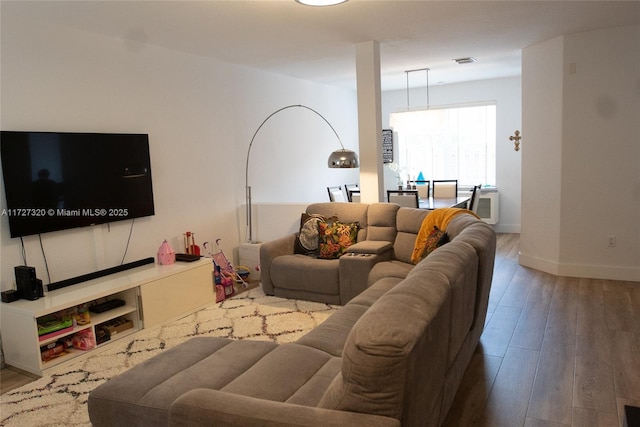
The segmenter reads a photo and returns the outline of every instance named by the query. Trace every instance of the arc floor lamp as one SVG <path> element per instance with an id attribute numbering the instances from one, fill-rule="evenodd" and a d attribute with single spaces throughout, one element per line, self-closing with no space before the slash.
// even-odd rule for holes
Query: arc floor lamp
<path id="1" fill-rule="evenodd" d="M 284 106 L 270 114 L 260 125 L 254 133 L 250 142 L 247 153 L 245 173 L 246 207 L 246 216 L 248 233 L 247 234 L 247 243 L 257 243 L 253 241 L 252 216 L 251 187 L 249 185 L 249 163 L 252 146 L 256 137 L 260 130 L 271 117 L 285 110 L 292 108 L 303 108 L 314 113 L 322 119 L 331 129 L 337 138 L 341 148 L 332 152 L 328 159 L 327 164 L 329 168 L 355 168 L 359 167 L 359 160 L 357 154 L 351 150 L 345 149 L 343 144 L 337 132 L 327 119 L 317 111 L 307 106 L 298 104 Z"/>

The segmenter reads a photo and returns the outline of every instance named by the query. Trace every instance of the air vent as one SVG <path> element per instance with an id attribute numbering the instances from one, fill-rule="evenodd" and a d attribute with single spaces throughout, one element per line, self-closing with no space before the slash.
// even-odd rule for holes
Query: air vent
<path id="1" fill-rule="evenodd" d="M 465 64 L 474 63 L 477 61 L 476 58 L 472 57 L 467 57 L 463 58 L 458 58 L 453 60 L 459 64 Z"/>

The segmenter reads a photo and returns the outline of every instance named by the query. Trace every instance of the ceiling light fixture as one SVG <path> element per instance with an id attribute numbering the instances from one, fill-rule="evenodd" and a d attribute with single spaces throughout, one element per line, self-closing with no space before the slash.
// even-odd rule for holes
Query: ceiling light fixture
<path id="1" fill-rule="evenodd" d="M 417 69 L 405 71 L 406 77 L 406 92 L 407 106 L 407 110 L 410 110 L 409 89 L 409 73 L 420 71 L 426 71 L 426 101 L 427 105 L 426 108 L 428 109 L 430 108 L 429 91 L 429 74 L 430 68 L 420 68 L 422 69 Z"/>
<path id="2" fill-rule="evenodd" d="M 297 2 L 304 5 L 313 6 L 331 6 L 343 3 L 349 0 L 294 0 Z"/>
<path id="3" fill-rule="evenodd" d="M 459 64 L 465 64 L 474 63 L 477 61 L 476 58 L 472 57 L 466 57 L 464 58 L 460 58 L 454 59 L 452 60 L 456 62 Z"/>

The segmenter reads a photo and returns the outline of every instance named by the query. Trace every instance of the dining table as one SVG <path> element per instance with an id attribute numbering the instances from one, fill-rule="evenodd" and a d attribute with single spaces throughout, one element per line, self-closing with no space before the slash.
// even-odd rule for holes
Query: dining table
<path id="1" fill-rule="evenodd" d="M 449 198 L 436 198 L 432 197 L 426 198 L 419 198 L 419 208 L 423 209 L 432 210 L 440 208 L 467 208 L 471 196 L 460 196 Z"/>

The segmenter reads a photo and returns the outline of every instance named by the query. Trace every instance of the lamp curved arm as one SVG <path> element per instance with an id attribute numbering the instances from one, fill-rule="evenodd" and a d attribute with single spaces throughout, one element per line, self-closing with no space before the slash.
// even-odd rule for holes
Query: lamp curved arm
<path id="1" fill-rule="evenodd" d="M 344 150 L 344 146 L 337 132 L 327 119 L 321 114 L 317 111 L 310 107 L 304 105 L 298 104 L 293 104 L 281 108 L 275 111 L 265 118 L 259 126 L 254 133 L 252 137 L 248 148 L 246 160 L 245 175 L 245 186 L 248 186 L 248 175 L 250 155 L 252 146 L 255 139 L 260 130 L 266 123 L 270 118 L 282 111 L 287 109 L 294 108 L 304 108 L 308 110 L 313 112 L 326 122 L 325 123 L 329 126 L 336 136 L 340 144 L 342 149 Z"/>
<path id="2" fill-rule="evenodd" d="M 248 178 L 250 155 L 254 140 L 261 129 L 270 118 L 282 111 L 292 108 L 304 108 L 314 113 L 322 119 L 331 129 L 340 143 L 341 149 L 333 152 L 329 160 L 330 167 L 346 167 L 351 168 L 359 166 L 357 156 L 354 152 L 345 149 L 343 144 L 337 132 L 327 119 L 317 111 L 310 107 L 299 104 L 292 104 L 281 108 L 275 111 L 266 117 L 253 134 L 247 152 L 245 171 L 246 208 L 246 215 L 248 232 L 247 241 L 253 244 L 252 227 L 251 189 Z M 346 158 L 343 154 L 347 154 Z M 331 164 L 333 158 L 333 162 L 333 166 Z"/>

